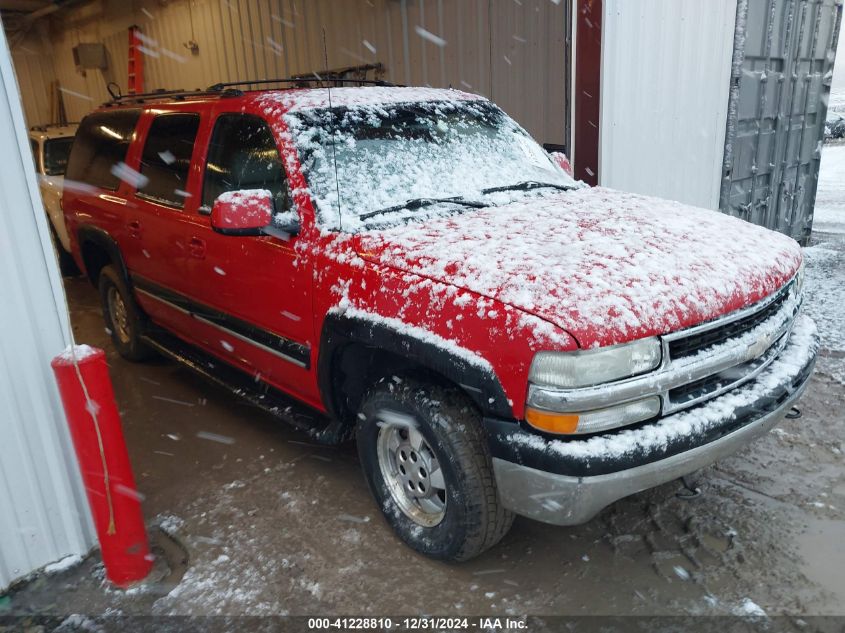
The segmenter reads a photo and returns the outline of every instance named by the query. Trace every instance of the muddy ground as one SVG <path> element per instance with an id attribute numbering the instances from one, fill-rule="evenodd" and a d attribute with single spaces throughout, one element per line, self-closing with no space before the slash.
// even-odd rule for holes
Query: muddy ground
<path id="1" fill-rule="evenodd" d="M 502 543 L 476 560 L 455 566 L 418 556 L 395 539 L 369 497 L 353 447 L 329 448 L 313 445 L 303 436 L 164 359 L 135 365 L 118 358 L 104 332 L 96 293 L 82 278 L 65 280 L 77 340 L 106 348 L 129 449 L 159 558 L 152 580 L 127 592 L 108 587 L 96 552 L 73 569 L 33 579 L 0 598 L 0 615 L 23 614 L 375 614 L 749 614 L 788 615 L 845 614 L 845 466 L 845 387 L 843 383 L 842 313 L 845 284 L 845 234 L 818 233 L 808 254 L 807 308 L 817 319 L 827 343 L 808 391 L 799 404 L 803 413 L 737 455 L 701 473 L 702 496 L 690 501 L 676 497 L 680 485 L 674 482 L 617 503 L 586 525 L 573 528 L 554 527 L 519 518 Z M 231 439 L 230 443 L 217 442 L 205 433 Z"/>

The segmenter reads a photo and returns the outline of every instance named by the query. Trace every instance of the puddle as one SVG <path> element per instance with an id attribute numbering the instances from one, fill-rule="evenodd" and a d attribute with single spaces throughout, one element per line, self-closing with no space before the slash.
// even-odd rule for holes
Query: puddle
<path id="1" fill-rule="evenodd" d="M 845 567 L 843 563 L 845 559 L 845 521 L 839 520 L 806 518 L 807 527 L 797 538 L 797 551 L 803 559 L 802 572 L 812 581 L 835 596 L 833 603 L 840 605 L 837 612 L 830 615 L 845 615 Z"/>

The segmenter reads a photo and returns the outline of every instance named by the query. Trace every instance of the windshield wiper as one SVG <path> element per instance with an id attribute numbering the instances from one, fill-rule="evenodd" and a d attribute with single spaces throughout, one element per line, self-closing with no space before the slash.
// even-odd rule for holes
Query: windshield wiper
<path id="1" fill-rule="evenodd" d="M 524 181 L 513 184 L 483 189 L 481 193 L 486 194 L 505 191 L 514 191 L 519 190 L 524 191 L 541 188 L 553 188 L 563 191 L 567 191 L 575 189 L 575 187 L 570 185 L 564 185 L 535 181 Z"/>
<path id="2" fill-rule="evenodd" d="M 398 211 L 407 210 L 415 210 L 436 204 L 445 203 L 450 203 L 467 207 L 478 208 L 484 208 L 490 205 L 486 203 L 465 199 L 459 196 L 454 197 L 432 198 L 416 198 L 401 204 L 370 212 L 364 214 L 358 217 L 361 221 L 381 215 Z"/>

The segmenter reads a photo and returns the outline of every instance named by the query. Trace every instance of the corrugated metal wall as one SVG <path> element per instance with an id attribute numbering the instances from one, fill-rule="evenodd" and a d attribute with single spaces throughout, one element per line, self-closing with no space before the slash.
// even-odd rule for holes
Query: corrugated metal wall
<path id="1" fill-rule="evenodd" d="M 491 97 L 542 142 L 565 143 L 567 136 L 566 87 L 568 83 L 566 48 L 568 3 L 557 0 L 226 0 L 182 0 L 164 4 L 150 1 L 129 3 L 102 0 L 70 12 L 52 21 L 50 58 L 63 87 L 80 95 L 65 93 L 69 118 L 75 120 L 108 97 L 100 71 L 88 71 L 86 78 L 76 73 L 70 50 L 79 42 L 105 42 L 111 62 L 106 78 L 126 87 L 127 27 L 136 23 L 155 43 L 145 60 L 146 88 L 198 88 L 222 81 L 250 78 L 283 77 L 325 68 L 321 29 L 325 28 L 329 68 L 379 61 L 386 65 L 388 80 L 410 85 L 451 86 Z M 49 115 L 37 93 L 41 82 L 37 77 L 50 73 L 16 47 L 15 58 L 19 73 L 34 78 L 21 81 L 27 113 L 32 123 L 44 121 Z M 200 45 L 196 56 L 183 45 L 191 39 Z M 446 41 L 442 45 L 420 34 L 420 29 Z M 32 41 L 24 46 L 43 54 Z"/>
<path id="2" fill-rule="evenodd" d="M 600 157 L 601 185 L 663 197 L 718 210 L 721 168 L 724 150 L 736 6 L 736 0 L 605 0 L 604 7 Z"/>
<path id="3" fill-rule="evenodd" d="M 68 555 L 85 553 L 95 542 L 87 502 L 49 361 L 65 347 L 69 338 L 69 327 L 61 281 L 50 241 L 46 217 L 43 213 L 10 59 L 4 36 L 0 31 L 0 147 L 4 147 L 4 162 L 0 174 L 0 285 L 3 300 L 0 309 L 0 443 L 0 593 L 11 582 L 44 565 Z"/>
<path id="4" fill-rule="evenodd" d="M 44 53 L 51 48 L 45 27 L 36 32 L 31 34 L 14 48 L 12 55 L 25 113 L 28 119 L 36 123 L 49 120 L 51 111 L 49 88 L 50 82 L 56 79 L 56 75 L 52 57 Z M 47 27 L 45 23 L 39 26 Z"/>
<path id="5" fill-rule="evenodd" d="M 805 244 L 810 238 L 821 154 L 823 132 L 842 11 L 842 0 L 740 0 L 736 20 L 745 27 L 736 43 L 721 195 L 721 206 L 725 212 L 784 233 Z"/>

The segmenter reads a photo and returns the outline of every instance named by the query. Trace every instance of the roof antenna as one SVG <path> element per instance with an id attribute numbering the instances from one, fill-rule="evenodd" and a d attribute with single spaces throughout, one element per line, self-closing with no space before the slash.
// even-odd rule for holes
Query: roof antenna
<path id="1" fill-rule="evenodd" d="M 338 227 L 342 232 L 342 217 L 341 198 L 339 184 L 338 170 L 335 143 L 335 135 L 334 114 L 332 105 L 330 81 L 329 77 L 328 60 L 325 29 L 323 26 L 322 31 L 322 35 L 324 52 L 325 76 L 329 105 L 331 125 L 331 143 L 335 176 L 336 190 L 338 209 Z"/>

